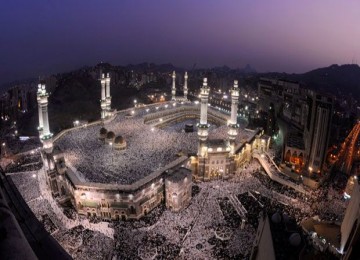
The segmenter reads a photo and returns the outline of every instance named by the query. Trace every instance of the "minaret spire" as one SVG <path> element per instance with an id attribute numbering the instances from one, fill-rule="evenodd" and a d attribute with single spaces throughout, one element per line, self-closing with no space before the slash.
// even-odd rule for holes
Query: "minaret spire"
<path id="1" fill-rule="evenodd" d="M 176 98 L 176 85 L 175 78 L 176 80 L 176 75 L 175 71 L 173 71 L 172 76 L 172 93 L 171 91 L 172 95 L 172 100 L 175 100 Z"/>
<path id="2" fill-rule="evenodd" d="M 235 152 L 235 140 L 238 133 L 238 130 L 239 126 L 237 123 L 237 115 L 239 98 L 239 94 L 238 81 L 234 79 L 234 85 L 232 89 L 230 90 L 232 103 L 231 104 L 231 113 L 229 122 L 228 126 L 229 126 L 228 136 L 230 145 L 230 154 L 234 154 Z"/>
<path id="3" fill-rule="evenodd" d="M 105 119 L 106 117 L 111 116 L 111 103 L 110 84 L 110 72 L 104 73 L 101 72 L 100 76 L 101 90 L 101 101 L 100 99 L 101 107 L 101 119 Z"/>
<path id="4" fill-rule="evenodd" d="M 40 121 L 39 129 L 41 126 L 41 120 L 42 122 L 42 130 L 40 134 L 40 138 L 43 143 L 43 146 L 46 152 L 51 152 L 52 150 L 52 135 L 53 135 L 50 131 L 50 129 L 48 117 L 48 94 L 46 91 L 45 83 L 39 83 L 38 87 L 37 98 L 38 104 L 40 108 L 39 111 L 39 123 Z"/>
<path id="5" fill-rule="evenodd" d="M 105 80 L 106 86 L 106 109 L 109 117 L 110 114 L 111 106 L 111 102 L 110 85 L 110 73 L 108 72 L 107 71 Z"/>
<path id="6" fill-rule="evenodd" d="M 206 152 L 204 148 L 204 145 L 207 140 L 208 136 L 208 128 L 209 126 L 207 122 L 207 114 L 208 104 L 209 88 L 207 84 L 207 78 L 203 78 L 203 86 L 201 87 L 200 96 L 201 100 L 200 117 L 200 122 L 198 125 L 198 133 L 199 143 L 198 152 L 198 156 L 204 156 Z"/>
<path id="7" fill-rule="evenodd" d="M 207 157 L 207 148 L 208 130 L 209 126 L 207 122 L 208 97 L 209 95 L 209 88 L 207 84 L 207 78 L 203 78 L 203 86 L 201 87 L 200 94 L 201 101 L 200 114 L 200 121 L 198 125 L 198 151 L 197 155 L 198 163 L 198 168 L 197 166 L 198 171 L 197 175 L 202 177 L 199 178 L 206 179 L 210 177 L 208 175 L 209 173 L 208 169 L 207 171 L 205 165 Z"/>
<path id="8" fill-rule="evenodd" d="M 188 90 L 187 84 L 188 76 L 187 72 L 185 72 L 184 79 L 184 96 L 185 100 L 187 100 Z"/>
<path id="9" fill-rule="evenodd" d="M 101 73 L 100 75 L 101 89 L 101 101 L 100 99 L 101 107 L 101 119 L 105 119 L 106 117 L 106 110 L 107 106 L 106 101 L 106 86 L 105 73 Z"/>
<path id="10" fill-rule="evenodd" d="M 200 121 L 200 125 L 207 125 L 207 110 L 208 104 L 209 88 L 207 82 L 207 78 L 204 78 L 203 81 L 203 85 L 201 88 L 200 94 L 201 102 L 201 110 Z"/>
<path id="11" fill-rule="evenodd" d="M 40 138 L 41 137 L 43 132 L 43 123 L 42 108 L 40 104 L 41 100 L 42 90 L 42 85 L 40 82 L 38 85 L 37 97 L 38 107 L 38 112 L 39 124 L 38 129 Z"/>

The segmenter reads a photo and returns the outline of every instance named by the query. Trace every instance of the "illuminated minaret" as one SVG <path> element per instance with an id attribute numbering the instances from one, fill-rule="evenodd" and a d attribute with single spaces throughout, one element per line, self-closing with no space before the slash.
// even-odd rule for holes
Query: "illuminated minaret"
<path id="1" fill-rule="evenodd" d="M 184 96 L 185 100 L 187 100 L 188 90 L 187 84 L 188 76 L 187 72 L 185 72 L 184 79 Z"/>
<path id="2" fill-rule="evenodd" d="M 200 117 L 200 122 L 198 125 L 198 139 L 199 137 L 198 156 L 203 158 L 206 154 L 206 146 L 205 144 L 207 140 L 208 136 L 208 130 L 209 126 L 207 122 L 207 114 L 208 104 L 209 88 L 207 84 L 207 78 L 203 78 L 203 86 L 201 87 L 200 96 L 201 100 Z"/>
<path id="3" fill-rule="evenodd" d="M 40 83 L 37 95 L 38 104 L 41 109 L 41 116 L 40 115 L 40 108 L 39 111 L 39 122 L 41 117 L 42 120 L 43 124 L 43 129 L 40 138 L 43 143 L 43 146 L 46 152 L 51 152 L 52 148 L 52 133 L 50 132 L 48 116 L 48 94 L 46 91 L 45 85 L 44 83 Z"/>
<path id="4" fill-rule="evenodd" d="M 237 114 L 238 108 L 239 96 L 238 81 L 236 80 L 235 79 L 233 88 L 230 90 L 231 94 L 231 102 L 232 100 L 231 109 L 231 114 L 228 126 L 229 126 L 228 136 L 230 145 L 230 153 L 234 155 L 235 149 L 235 140 L 238 133 L 238 130 L 239 126 L 237 123 Z"/>
<path id="5" fill-rule="evenodd" d="M 107 106 L 106 101 L 106 88 L 105 90 L 106 83 L 105 74 L 103 73 L 101 73 L 101 79 L 100 77 L 101 87 L 101 101 L 100 99 L 101 105 L 101 119 L 105 119 L 107 114 L 106 111 Z"/>
<path id="6" fill-rule="evenodd" d="M 110 86 L 110 73 L 106 73 L 105 84 L 106 82 L 106 109 L 108 113 L 109 116 L 110 114 L 111 107 L 111 103 Z"/>
<path id="7" fill-rule="evenodd" d="M 172 93 L 171 91 L 172 95 L 172 100 L 175 100 L 176 99 L 175 95 L 176 97 L 176 81 L 175 83 L 176 76 L 175 71 L 173 71 L 172 78 Z"/>
<path id="8" fill-rule="evenodd" d="M 41 137 L 43 132 L 43 122 L 42 109 L 40 104 L 42 92 L 42 85 L 40 82 L 38 85 L 37 97 L 38 107 L 38 112 L 39 124 L 38 129 L 40 138 Z"/>

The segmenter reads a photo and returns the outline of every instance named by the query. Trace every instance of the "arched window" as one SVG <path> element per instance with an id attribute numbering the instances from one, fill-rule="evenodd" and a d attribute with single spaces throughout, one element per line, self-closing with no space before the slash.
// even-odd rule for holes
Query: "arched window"
<path id="1" fill-rule="evenodd" d="M 290 162 L 291 153 L 290 150 L 288 150 L 285 155 L 284 161 L 286 162 Z"/>
<path id="2" fill-rule="evenodd" d="M 130 210 L 129 208 L 130 214 L 136 214 L 136 210 L 135 207 L 131 206 L 130 205 Z"/>
<path id="3" fill-rule="evenodd" d="M 291 158 L 291 163 L 296 164 L 298 164 L 298 156 L 296 151 L 294 151 Z"/>

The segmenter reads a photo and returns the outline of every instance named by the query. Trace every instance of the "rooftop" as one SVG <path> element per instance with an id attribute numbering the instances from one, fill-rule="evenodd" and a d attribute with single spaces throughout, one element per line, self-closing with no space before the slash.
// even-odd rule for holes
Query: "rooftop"
<path id="1" fill-rule="evenodd" d="M 172 172 L 169 172 L 167 176 L 167 180 L 169 180 L 173 182 L 178 182 L 184 180 L 186 177 L 190 177 L 191 179 L 191 170 L 188 169 L 183 167 L 179 167 L 181 168 L 178 168 Z"/>

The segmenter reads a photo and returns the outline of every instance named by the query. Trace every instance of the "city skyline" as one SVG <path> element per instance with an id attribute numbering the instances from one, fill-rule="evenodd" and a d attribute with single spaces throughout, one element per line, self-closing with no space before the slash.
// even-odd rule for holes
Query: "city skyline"
<path id="1" fill-rule="evenodd" d="M 174 2 L 158 1 L 137 1 L 107 2 L 87 1 L 86 6 L 81 2 L 75 3 L 68 1 L 57 2 L 53 1 L 31 3 L 20 1 L 5 2 L 1 11 L 0 20 L 3 32 L 0 37 L 0 53 L 3 63 L 0 70 L 0 84 L 29 77 L 51 74 L 75 69 L 85 65 L 92 65 L 102 61 L 118 65 L 146 62 L 163 63 L 171 63 L 178 67 L 191 68 L 195 63 L 202 68 L 225 65 L 235 68 L 249 64 L 260 72 L 268 72 L 272 71 L 294 73 L 301 73 L 333 64 L 357 63 L 360 55 L 356 44 L 360 39 L 360 33 L 354 26 L 360 22 L 360 3 L 350 1 L 339 6 L 336 1 L 317 2 L 305 1 L 273 1 L 231 2 L 199 1 L 194 3 L 189 1 Z"/>

